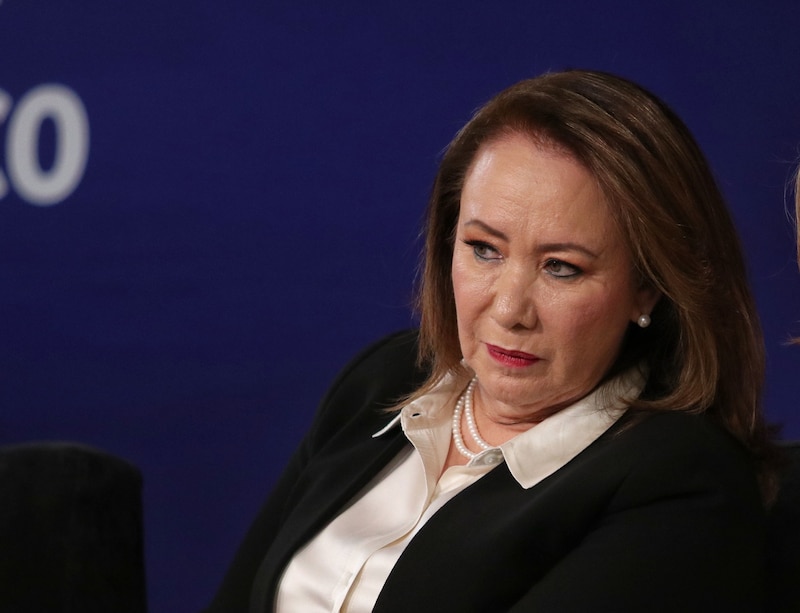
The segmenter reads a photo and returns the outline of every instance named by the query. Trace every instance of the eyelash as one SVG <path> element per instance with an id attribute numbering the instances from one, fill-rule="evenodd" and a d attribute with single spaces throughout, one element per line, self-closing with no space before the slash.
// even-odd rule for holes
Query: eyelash
<path id="1" fill-rule="evenodd" d="M 489 257 L 485 257 L 480 254 L 478 250 L 490 250 L 495 253 L 497 253 L 497 250 L 489 244 L 482 241 L 474 240 L 465 240 L 464 243 L 472 248 L 474 256 L 478 259 L 482 261 L 491 261 L 500 258 Z"/>
<path id="2" fill-rule="evenodd" d="M 579 268 L 573 265 L 558 259 L 549 259 L 544 266 L 546 270 L 554 265 L 568 268 L 571 272 L 568 274 L 555 274 L 548 270 L 548 274 L 550 274 L 554 277 L 560 279 L 571 279 L 581 274 L 582 270 Z"/>
<path id="3" fill-rule="evenodd" d="M 582 270 L 578 267 L 562 260 L 551 258 L 545 262 L 545 271 L 556 279 L 571 279 L 581 274 Z M 499 259 L 499 257 L 487 257 L 479 252 L 487 250 L 497 254 L 497 250 L 489 244 L 478 240 L 465 240 L 464 243 L 472 248 L 474 257 L 480 261 L 487 262 Z M 554 267 L 565 267 L 570 270 L 569 274 L 555 274 L 551 269 Z"/>

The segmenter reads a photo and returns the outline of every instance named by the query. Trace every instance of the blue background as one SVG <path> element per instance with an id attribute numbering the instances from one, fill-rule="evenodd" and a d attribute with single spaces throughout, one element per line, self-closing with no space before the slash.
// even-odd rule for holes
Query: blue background
<path id="1" fill-rule="evenodd" d="M 122 1 L 116 0 L 1 0 L 0 10 L 0 86 L 15 103 L 0 129 L 0 169 L 8 169 L 7 127 L 20 99 L 39 84 L 62 83 L 83 100 L 91 130 L 87 167 L 75 191 L 59 204 L 34 207 L 12 188 L 0 203 L 0 443 L 65 438 L 95 445 L 134 462 L 144 473 L 146 552 L 151 613 L 197 611 L 212 595 L 246 527 L 311 418 L 319 398 L 341 365 L 360 347 L 387 332 L 412 325 L 411 290 L 416 271 L 420 220 L 440 152 L 475 109 L 497 91 L 518 80 L 551 69 L 582 67 L 613 71 L 642 83 L 669 102 L 691 127 L 711 162 L 741 230 L 766 334 L 770 366 L 765 401 L 770 420 L 784 424 L 784 437 L 800 439 L 800 416 L 795 409 L 800 348 L 785 345 L 790 334 L 800 334 L 800 288 L 785 192 L 800 146 L 800 4 L 793 0 L 658 3 L 610 1 L 388 2 Z M 54 126 L 43 124 L 39 146 L 43 170 L 53 161 Z"/>

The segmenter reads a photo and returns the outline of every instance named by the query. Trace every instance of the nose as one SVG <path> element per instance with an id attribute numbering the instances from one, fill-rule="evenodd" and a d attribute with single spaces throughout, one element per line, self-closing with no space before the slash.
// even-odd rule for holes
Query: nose
<path id="1" fill-rule="evenodd" d="M 508 329 L 522 328 L 527 329 L 532 329 L 538 324 L 538 315 L 536 307 L 534 277 L 521 267 L 513 267 L 509 266 L 496 278 L 492 306 L 492 317 L 502 327 Z"/>

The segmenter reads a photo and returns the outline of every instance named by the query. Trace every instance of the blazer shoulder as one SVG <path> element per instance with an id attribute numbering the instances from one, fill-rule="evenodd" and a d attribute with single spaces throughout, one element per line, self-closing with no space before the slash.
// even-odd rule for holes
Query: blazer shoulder
<path id="1" fill-rule="evenodd" d="M 666 411 L 641 415 L 633 413 L 621 420 L 622 431 L 618 436 L 630 436 L 632 443 L 650 450 L 654 456 L 663 456 L 673 462 L 677 455 L 683 457 L 699 454 L 706 456 L 718 456 L 734 463 L 749 463 L 749 455 L 744 446 L 722 427 L 705 414 L 692 414 L 680 411 Z M 629 417 L 631 423 L 625 423 Z"/>
<path id="2" fill-rule="evenodd" d="M 642 494 L 659 495 L 659 491 L 673 486 L 688 492 L 714 492 L 731 500 L 745 501 L 753 505 L 761 505 L 754 459 L 742 444 L 706 415 L 694 415 L 681 412 L 664 412 L 648 415 L 613 435 L 625 451 L 621 456 L 627 458 L 628 472 L 624 489 L 632 486 Z"/>
<path id="3" fill-rule="evenodd" d="M 321 401 L 310 432 L 313 438 L 326 437 L 344 423 L 360 417 L 367 411 L 370 416 L 378 415 L 390 408 L 420 386 L 428 375 L 427 370 L 418 365 L 418 331 L 414 328 L 390 334 L 368 345 L 344 366 Z"/>

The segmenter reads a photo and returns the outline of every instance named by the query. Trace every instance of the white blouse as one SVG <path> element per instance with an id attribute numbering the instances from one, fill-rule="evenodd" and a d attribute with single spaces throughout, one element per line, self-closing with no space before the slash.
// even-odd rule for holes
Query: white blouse
<path id="1" fill-rule="evenodd" d="M 527 490 L 562 467 L 601 435 L 624 413 L 625 401 L 638 395 L 643 385 L 642 377 L 633 372 L 610 382 L 583 399 L 511 439 L 496 449 L 483 451 L 464 466 L 452 466 L 439 477 L 450 446 L 453 389 L 454 381 L 448 378 L 428 395 L 404 407 L 388 426 L 373 436 L 381 436 L 399 423 L 412 446 L 406 448 L 375 477 L 327 527 L 295 554 L 281 578 L 275 605 L 276 613 L 368 613 L 372 610 L 385 581 L 406 546 L 428 519 L 454 496 L 504 461 L 520 486 Z"/>

